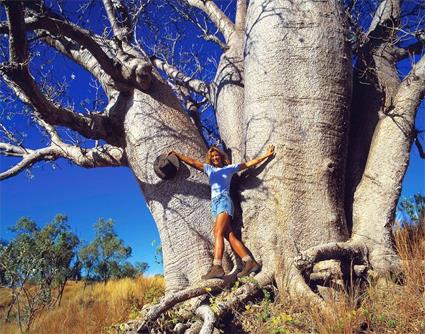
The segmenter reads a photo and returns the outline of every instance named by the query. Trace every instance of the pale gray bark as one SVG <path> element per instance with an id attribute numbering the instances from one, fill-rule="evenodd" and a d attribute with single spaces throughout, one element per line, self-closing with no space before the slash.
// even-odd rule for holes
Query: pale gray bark
<path id="1" fill-rule="evenodd" d="M 248 9 L 245 48 L 245 112 L 244 116 L 246 153 L 247 158 L 255 157 L 271 142 L 277 146 L 277 158 L 247 177 L 243 185 L 242 202 L 244 229 L 242 234 L 255 255 L 276 273 L 279 287 L 285 284 L 283 268 L 288 274 L 293 258 L 298 252 L 319 244 L 348 239 L 345 220 L 344 206 L 341 197 L 344 193 L 344 173 L 347 139 L 347 129 L 351 91 L 351 59 L 349 46 L 345 42 L 342 12 L 337 1 L 321 2 L 297 1 L 258 1 L 250 1 Z M 298 284 L 298 275 L 293 274 L 294 289 L 304 290 L 303 284 Z"/>
<path id="2" fill-rule="evenodd" d="M 103 0 L 103 2 L 107 15 L 115 36 L 122 41 L 128 42 L 131 37 L 132 28 L 131 25 L 130 18 L 126 9 L 125 5 L 118 0 Z M 122 17 L 120 20 L 117 17 L 116 12 L 120 13 Z"/>
<path id="3" fill-rule="evenodd" d="M 0 154 L 23 158 L 20 162 L 0 174 L 0 180 L 4 180 L 17 174 L 30 167 L 36 163 L 42 161 L 53 161 L 62 158 L 67 159 L 76 165 L 87 168 L 102 167 L 108 167 L 127 166 L 127 161 L 124 151 L 121 147 L 117 147 L 107 144 L 89 149 L 82 148 L 78 146 L 67 144 L 63 142 L 54 127 L 38 118 L 38 123 L 45 129 L 49 136 L 51 141 L 48 147 L 37 149 L 31 149 L 6 143 L 0 143 Z"/>
<path id="4" fill-rule="evenodd" d="M 414 122 L 417 110 L 424 95 L 425 87 L 425 59 L 423 56 L 399 86 L 393 101 L 394 108 L 388 111 L 386 115 L 380 119 L 376 127 L 371 145 L 365 170 L 355 193 L 353 207 L 353 240 L 363 242 L 370 250 L 370 260 L 374 269 L 384 273 L 393 270 L 397 270 L 399 260 L 394 247 L 391 229 L 394 219 L 397 202 L 400 195 L 402 181 L 408 165 L 411 147 L 414 137 Z"/>
<path id="5" fill-rule="evenodd" d="M 203 324 L 199 332 L 199 334 L 208 334 L 213 333 L 213 332 L 215 328 L 214 326 L 217 319 L 214 313 L 208 305 L 202 305 L 196 309 L 195 314 L 203 320 Z"/>
<path id="6" fill-rule="evenodd" d="M 207 84 L 201 80 L 192 78 L 187 76 L 174 66 L 173 66 L 158 58 L 153 56 L 151 59 L 153 65 L 157 68 L 165 72 L 169 79 L 178 82 L 176 83 L 185 87 L 206 97 L 208 97 L 209 93 L 209 88 Z"/>
<path id="7" fill-rule="evenodd" d="M 394 48 L 395 28 L 399 22 L 400 8 L 398 0 L 384 0 L 380 5 L 367 32 L 367 41 L 362 47 L 359 53 L 354 76 L 354 87 L 351 117 L 349 152 L 347 168 L 347 203 L 348 214 L 351 216 L 351 207 L 355 190 L 363 173 L 373 133 L 379 118 L 384 115 L 385 109 L 391 107 L 395 93 L 400 82 L 396 68 L 393 53 Z M 351 228 L 351 217 L 349 219 Z"/>
<path id="8" fill-rule="evenodd" d="M 244 30 L 236 30 L 232 36 L 228 43 L 228 49 L 222 54 L 213 83 L 210 85 L 211 89 L 210 100 L 216 112 L 216 116 L 219 130 L 223 141 L 226 147 L 231 153 L 232 162 L 238 162 L 243 160 L 243 126 L 241 120 L 243 118 L 244 96 L 244 77 L 243 69 L 244 65 L 243 54 L 243 38 Z"/>
<path id="9" fill-rule="evenodd" d="M 200 136 L 187 115 L 182 110 L 170 87 L 157 76 L 152 83 L 151 89 L 148 95 L 136 90 L 130 101 L 124 124 L 126 136 L 126 152 L 130 166 L 139 182 L 146 201 L 156 222 L 160 235 L 164 260 L 164 269 L 168 291 L 179 290 L 191 285 L 200 280 L 201 275 L 207 271 L 212 262 L 212 223 L 209 205 L 210 194 L 206 176 L 201 172 L 182 166 L 176 178 L 166 181 L 159 179 L 154 172 L 153 163 L 157 156 L 172 150 L 177 150 L 185 154 L 202 160 L 206 149 Z M 227 257 L 227 268 L 230 269 L 231 265 Z"/>
<path id="10" fill-rule="evenodd" d="M 416 90 L 399 92 L 406 83 L 401 84 L 396 67 L 394 48 L 400 13 L 400 4 L 398 0 L 386 0 L 381 3 L 368 30 L 369 41 L 365 45 L 360 55 L 355 87 L 356 87 L 350 139 L 350 154 L 347 172 L 349 180 L 347 190 L 347 210 L 352 220 L 352 240 L 368 246 L 372 267 L 377 271 L 384 273 L 399 270 L 399 258 L 395 251 L 391 228 L 393 223 L 397 201 L 400 195 L 402 179 L 407 168 L 411 144 L 414 138 L 414 117 L 422 97 L 412 92 Z M 409 99 L 409 107 L 400 106 L 406 103 L 403 99 Z M 409 75 L 405 80 L 410 83 Z"/>

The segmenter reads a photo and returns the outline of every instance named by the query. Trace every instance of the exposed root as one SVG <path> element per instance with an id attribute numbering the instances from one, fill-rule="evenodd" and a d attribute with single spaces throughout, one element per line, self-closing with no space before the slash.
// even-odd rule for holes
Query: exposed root
<path id="1" fill-rule="evenodd" d="M 143 333 L 143 331 L 146 331 L 149 324 L 156 320 L 162 313 L 170 309 L 177 304 L 188 300 L 195 297 L 210 293 L 214 293 L 222 290 L 225 286 L 225 282 L 221 280 L 211 280 L 206 284 L 196 287 L 189 288 L 178 292 L 167 295 L 164 298 L 163 297 L 159 303 L 152 306 L 143 320 L 139 324 L 137 329 L 137 333 Z"/>
<path id="2" fill-rule="evenodd" d="M 323 287 L 340 288 L 344 289 L 359 279 L 364 280 L 368 267 L 368 255 L 367 248 L 358 243 L 348 241 L 346 242 L 334 242 L 313 247 L 303 252 L 294 259 L 290 269 L 286 276 L 288 289 L 291 295 L 303 298 L 323 308 L 327 308 L 326 303 L 319 295 Z"/>
<path id="3" fill-rule="evenodd" d="M 263 287 L 270 284 L 273 280 L 273 275 L 263 271 L 254 278 L 246 278 L 242 280 L 243 285 L 237 288 L 228 289 L 224 291 L 225 287 L 229 287 L 229 281 L 215 280 L 210 280 L 204 285 L 186 289 L 166 296 L 157 304 L 149 307 L 146 314 L 142 320 L 137 320 L 127 324 L 127 333 L 148 333 L 158 325 L 155 321 L 165 312 L 179 303 L 190 300 L 199 296 L 199 300 L 190 307 L 194 310 L 186 313 L 182 318 L 179 316 L 181 322 L 174 327 L 174 332 L 179 333 L 194 333 L 211 334 L 218 331 L 215 327 L 217 320 L 233 310 L 253 296 Z M 190 325 L 190 319 L 194 312 L 200 319 Z M 210 299 L 201 296 L 204 295 L 210 295 Z"/>
<path id="4" fill-rule="evenodd" d="M 202 321 L 203 320 L 198 320 L 192 324 L 188 330 L 183 333 L 186 334 L 198 334 L 203 333 L 201 334 L 209 333 L 216 334 L 220 334 L 220 332 L 218 329 L 214 327 L 211 332 L 202 332 L 204 325 Z"/>
<path id="5" fill-rule="evenodd" d="M 212 334 L 215 328 L 214 326 L 216 322 L 217 319 L 215 315 L 210 306 L 206 305 L 201 305 L 196 309 L 195 314 L 203 320 L 203 324 L 199 332 L 199 334 Z"/>
<path id="6" fill-rule="evenodd" d="M 214 331 L 218 331 L 214 326 L 219 319 L 223 318 L 226 314 L 230 313 L 242 304 L 254 296 L 264 287 L 271 284 L 273 280 L 273 275 L 266 271 L 263 271 L 254 278 L 246 278 L 242 279 L 243 285 L 232 291 L 225 291 L 214 298 L 210 305 L 203 304 L 202 306 L 198 307 L 195 313 L 203 319 L 203 323 L 199 320 L 194 323 L 185 334 L 196 333 L 203 333 L 207 334 L 214 333 Z M 216 320 L 210 325 L 205 323 L 205 316 L 199 313 L 200 307 L 203 307 L 203 313 L 206 314 L 212 312 Z"/>
<path id="7" fill-rule="evenodd" d="M 364 247 L 358 244 L 350 242 L 334 242 L 313 247 L 303 252 L 297 257 L 295 259 L 294 263 L 297 269 L 304 275 L 309 275 L 311 272 L 315 263 L 326 260 L 335 259 L 343 261 L 347 261 L 354 264 L 362 264 L 367 263 L 367 249 Z"/>
<path id="8" fill-rule="evenodd" d="M 370 257 L 370 261 L 373 271 L 372 275 L 376 277 L 385 277 L 387 278 L 392 277 L 396 279 L 402 277 L 405 266 L 403 266 L 403 263 L 398 254 L 388 251 L 384 248 L 377 246 L 371 251 Z"/>
<path id="9" fill-rule="evenodd" d="M 198 320 L 194 322 L 187 331 L 183 332 L 186 334 L 196 334 L 200 333 L 200 332 L 202 328 L 203 324 L 202 320 Z"/>
<path id="10" fill-rule="evenodd" d="M 263 288 L 273 283 L 273 276 L 266 272 L 262 272 L 253 279 L 247 278 L 248 282 L 245 283 L 234 292 L 227 296 L 224 300 L 216 302 L 216 308 L 214 311 L 218 318 L 223 317 L 227 313 L 236 308 L 241 304 L 245 302 L 251 298 L 256 294 Z"/>
<path id="11" fill-rule="evenodd" d="M 341 278 L 342 278 L 342 274 L 340 266 L 340 262 L 335 260 L 328 260 L 330 261 L 319 262 L 320 265 L 324 263 L 329 265 L 325 268 L 322 266 L 318 267 L 317 264 L 313 267 L 313 271 L 309 277 L 310 281 L 309 282 L 310 286 L 316 286 L 320 285 L 323 286 L 328 285 L 328 282 L 334 282 L 338 284 L 338 285 L 342 285 Z M 329 264 L 327 263 L 332 262 Z"/>
<path id="12" fill-rule="evenodd" d="M 323 300 L 316 294 L 312 290 L 307 284 L 304 278 L 301 273 L 302 272 L 292 265 L 289 270 L 289 271 L 285 276 L 285 281 L 286 279 L 285 285 L 287 288 L 290 295 L 300 297 L 307 301 L 311 302 L 312 304 L 317 305 L 323 308 L 326 306 Z"/>

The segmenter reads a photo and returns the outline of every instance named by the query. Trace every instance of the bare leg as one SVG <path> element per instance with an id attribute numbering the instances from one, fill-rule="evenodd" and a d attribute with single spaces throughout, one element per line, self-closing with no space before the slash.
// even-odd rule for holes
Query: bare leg
<path id="1" fill-rule="evenodd" d="M 217 215 L 216 222 L 214 228 L 215 243 L 214 254 L 214 259 L 222 259 L 224 250 L 224 237 L 228 240 L 231 246 L 231 247 L 240 258 L 243 258 L 249 254 L 246 247 L 236 236 L 231 227 L 231 217 L 225 211 Z"/>
<path id="2" fill-rule="evenodd" d="M 233 250 L 241 257 L 244 262 L 244 266 L 241 272 L 237 274 L 238 278 L 248 275 L 253 272 L 257 272 L 262 268 L 259 264 L 249 256 L 247 248 L 244 245 L 236 236 L 233 231 L 230 224 L 231 222 L 231 218 L 225 211 L 217 215 L 214 230 L 215 243 L 214 248 L 214 260 L 213 265 L 207 274 L 201 277 L 204 279 L 221 278 L 225 275 L 221 265 L 224 249 L 224 237 L 228 240 Z"/>
<path id="3" fill-rule="evenodd" d="M 248 255 L 248 251 L 246 247 L 243 243 L 243 242 L 238 239 L 232 229 L 230 225 L 229 226 L 225 235 L 226 238 L 229 242 L 231 247 L 240 258 L 243 258 Z"/>
<path id="4" fill-rule="evenodd" d="M 217 260 L 221 260 L 223 256 L 224 248 L 224 236 L 226 231 L 230 225 L 230 217 L 226 212 L 222 212 L 216 216 L 216 220 L 214 228 L 214 235 L 215 239 L 214 250 L 214 259 Z"/>

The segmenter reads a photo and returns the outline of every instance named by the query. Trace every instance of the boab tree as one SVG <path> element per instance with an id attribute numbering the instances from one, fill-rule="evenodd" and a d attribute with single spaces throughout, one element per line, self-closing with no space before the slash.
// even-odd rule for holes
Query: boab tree
<path id="1" fill-rule="evenodd" d="M 3 154 L 22 157 L 21 161 L 0 175 L 4 179 L 17 174 L 37 162 L 63 157 L 82 167 L 127 166 L 132 170 L 142 190 L 160 233 L 168 298 L 164 303 L 168 305 L 150 312 L 156 314 L 172 304 L 205 292 L 204 288 L 192 289 L 211 263 L 212 239 L 207 178 L 201 173 L 184 167 L 173 180 L 163 181 L 154 174 L 152 164 L 159 154 L 176 149 L 201 160 L 206 150 L 206 142 L 198 108 L 201 102 L 208 101 L 214 110 L 221 139 L 235 162 L 256 157 L 270 143 L 276 144 L 277 156 L 253 172 L 240 175 L 236 191 L 243 239 L 264 268 L 257 278 L 260 286 L 275 282 L 278 288 L 313 298 L 312 286 L 325 276 L 311 275 L 315 263 L 336 258 L 344 269 L 355 264 L 381 275 L 399 271 L 399 259 L 394 248 L 391 227 L 413 141 L 417 139 L 415 116 L 423 98 L 425 89 L 424 26 L 424 6 L 418 1 L 386 0 L 378 4 L 369 1 L 251 0 L 236 0 L 232 16 L 211 0 L 165 1 L 168 5 L 201 30 L 201 37 L 220 46 L 222 53 L 213 79 L 208 82 L 187 75 L 140 43 L 136 33 L 141 12 L 155 5 L 155 1 L 134 1 L 104 0 L 102 7 L 109 20 L 111 33 L 97 34 L 66 17 L 60 6 L 50 8 L 43 2 L 2 1 L 8 18 L 1 26 L 1 32 L 8 35 L 9 55 L 0 68 L 4 81 L 32 111 L 31 115 L 50 136 L 50 144 L 46 148 L 31 149 L 13 142 L 13 134 L 3 126 L 8 142 L 0 143 Z M 62 53 L 91 73 L 100 84 L 109 101 L 103 112 L 79 113 L 57 102 L 42 89 L 31 74 L 31 46 L 39 40 Z M 73 146 L 62 138 L 58 129 L 66 128 L 98 143 L 92 148 Z M 229 271 L 234 264 L 232 254 L 227 250 L 224 264 Z M 197 310 L 206 320 L 211 314 L 203 306 Z M 217 34 L 211 33 L 211 23 L 215 25 Z M 250 293 L 247 289 L 240 299 Z"/>

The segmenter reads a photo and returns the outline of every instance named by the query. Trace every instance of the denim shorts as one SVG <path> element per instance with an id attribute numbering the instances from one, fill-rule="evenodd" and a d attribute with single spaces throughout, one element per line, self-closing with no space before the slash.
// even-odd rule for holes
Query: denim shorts
<path id="1" fill-rule="evenodd" d="M 216 216 L 220 213 L 225 212 L 231 216 L 232 218 L 234 214 L 234 206 L 231 198 L 229 194 L 230 193 L 223 193 L 211 199 L 211 206 L 213 221 L 217 220 L 216 219 Z"/>

